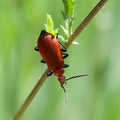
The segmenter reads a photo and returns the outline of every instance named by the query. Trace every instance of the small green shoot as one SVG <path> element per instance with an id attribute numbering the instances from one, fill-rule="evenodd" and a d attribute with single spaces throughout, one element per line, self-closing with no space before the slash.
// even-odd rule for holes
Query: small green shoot
<path id="1" fill-rule="evenodd" d="M 54 35 L 55 37 L 58 33 L 59 28 L 56 28 L 54 31 L 54 25 L 53 21 L 51 17 L 51 15 L 47 14 L 46 16 L 47 20 L 47 22 L 48 23 L 44 24 L 47 32 L 48 32 Z"/>

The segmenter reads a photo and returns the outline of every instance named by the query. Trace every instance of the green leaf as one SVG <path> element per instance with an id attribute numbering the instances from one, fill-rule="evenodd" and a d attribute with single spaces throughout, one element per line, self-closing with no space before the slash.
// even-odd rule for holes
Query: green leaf
<path id="1" fill-rule="evenodd" d="M 66 37 L 67 35 L 68 37 L 68 31 L 64 26 L 60 25 L 60 26 L 62 29 Z"/>
<path id="2" fill-rule="evenodd" d="M 54 31 L 54 23 L 52 19 L 51 15 L 47 14 L 46 19 L 47 17 L 47 22 L 48 23 L 44 24 L 47 32 L 48 32 L 54 35 L 55 37 L 57 35 L 59 28 L 56 28 Z"/>

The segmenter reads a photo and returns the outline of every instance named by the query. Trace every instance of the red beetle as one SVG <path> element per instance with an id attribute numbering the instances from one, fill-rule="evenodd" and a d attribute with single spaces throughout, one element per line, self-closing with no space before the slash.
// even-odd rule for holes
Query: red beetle
<path id="1" fill-rule="evenodd" d="M 89 74 L 74 76 L 70 78 L 66 79 L 65 78 L 64 73 L 64 69 L 62 68 L 65 68 L 69 66 L 70 65 L 64 64 L 64 60 L 62 59 L 66 59 L 64 58 L 68 57 L 68 54 L 64 53 L 64 54 L 62 53 L 67 51 L 65 47 L 59 42 L 55 36 L 50 33 L 49 33 L 44 30 L 42 30 L 37 42 L 37 47 L 36 45 L 35 49 L 37 52 L 38 50 L 41 55 L 43 59 L 41 61 L 42 63 L 46 63 L 50 71 L 48 72 L 48 76 L 50 76 L 53 72 L 55 76 L 58 76 L 58 81 L 60 82 L 61 86 L 65 92 L 64 86 L 63 88 L 64 82 L 65 84 L 67 80 L 72 79 L 78 77 L 86 76 Z"/>

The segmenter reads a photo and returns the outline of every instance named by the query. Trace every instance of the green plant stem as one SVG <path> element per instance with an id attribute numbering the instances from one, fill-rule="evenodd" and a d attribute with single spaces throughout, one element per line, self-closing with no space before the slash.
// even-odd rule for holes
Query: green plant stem
<path id="1" fill-rule="evenodd" d="M 87 16 L 80 24 L 75 30 L 71 36 L 69 37 L 68 41 L 65 45 L 65 46 L 67 49 L 78 36 L 79 34 L 80 36 L 80 34 L 87 25 L 92 19 L 99 11 L 104 5 L 108 0 L 100 0 L 98 3 Z"/>
<path id="2" fill-rule="evenodd" d="M 76 29 L 73 33 L 68 40 L 68 41 L 65 45 L 66 48 L 68 48 L 72 43 L 75 39 L 82 31 L 91 20 L 98 12 L 107 1 L 108 0 L 100 0 L 98 3 L 93 9 L 82 22 Z M 49 68 L 47 68 L 37 83 L 27 98 L 22 106 L 13 119 L 14 120 L 19 120 L 21 116 L 29 105 L 33 99 L 35 95 L 36 95 L 38 91 L 42 86 L 44 82 L 47 77 L 47 74 L 49 70 L 47 69 Z"/>

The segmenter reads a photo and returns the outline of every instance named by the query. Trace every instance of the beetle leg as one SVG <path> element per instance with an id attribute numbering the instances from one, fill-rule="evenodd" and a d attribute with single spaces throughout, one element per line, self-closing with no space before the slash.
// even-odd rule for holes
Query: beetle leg
<path id="1" fill-rule="evenodd" d="M 47 74 L 48 77 L 52 75 L 53 73 L 53 71 L 49 71 Z M 41 63 L 46 63 L 44 59 L 43 60 L 42 58 Z"/>
<path id="2" fill-rule="evenodd" d="M 62 52 L 66 52 L 68 50 L 64 47 L 62 47 L 61 50 Z"/>
<path id="3" fill-rule="evenodd" d="M 64 59 L 68 57 L 69 55 L 66 53 L 62 53 L 63 56 L 61 57 Z"/>
<path id="4" fill-rule="evenodd" d="M 44 59 L 43 60 L 42 58 L 41 63 L 46 63 Z"/>
<path id="5" fill-rule="evenodd" d="M 56 38 L 58 39 L 58 34 L 57 32 Z"/>
<path id="6" fill-rule="evenodd" d="M 48 77 L 52 75 L 53 73 L 53 71 L 49 71 L 47 74 Z"/>
<path id="7" fill-rule="evenodd" d="M 67 50 L 65 46 L 59 41 L 58 41 L 61 46 L 62 46 L 61 50 L 62 52 L 66 52 Z"/>
<path id="8" fill-rule="evenodd" d="M 58 40 L 59 44 L 62 46 L 61 50 L 63 51 L 61 52 L 66 52 L 67 50 L 65 46 Z M 58 39 L 58 34 L 57 32 L 56 38 Z"/>
<path id="9" fill-rule="evenodd" d="M 49 71 L 47 74 L 48 77 L 52 75 L 54 71 Z M 66 68 L 70 66 L 68 64 L 64 64 L 63 68 Z"/>
<path id="10" fill-rule="evenodd" d="M 68 64 L 64 64 L 63 68 L 66 68 L 70 66 Z"/>
<path id="11" fill-rule="evenodd" d="M 38 47 L 37 45 L 34 49 L 35 51 L 39 51 Z"/>

